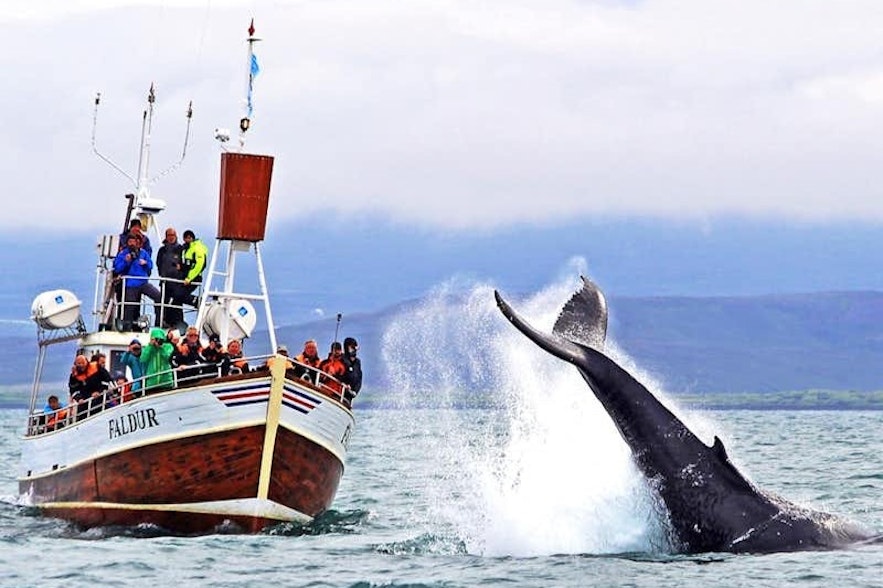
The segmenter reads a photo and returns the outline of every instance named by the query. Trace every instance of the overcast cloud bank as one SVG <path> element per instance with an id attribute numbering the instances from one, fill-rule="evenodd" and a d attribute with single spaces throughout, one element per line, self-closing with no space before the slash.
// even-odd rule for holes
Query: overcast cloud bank
<path id="1" fill-rule="evenodd" d="M 556 223 L 589 216 L 644 216 L 701 221 L 722 216 L 805 221 L 883 221 L 879 160 L 883 141 L 883 13 L 876 2 L 760 1 L 535 2 L 395 1 L 197 2 L 42 2 L 1 9 L 0 32 L 11 49 L 0 57 L 8 81 L 0 105 L 7 117 L 0 147 L 7 213 L 0 218 L 4 228 L 117 225 L 127 182 L 91 154 L 92 100 L 99 89 L 105 97 L 98 118 L 98 148 L 134 174 L 141 115 L 148 86 L 155 81 L 158 95 L 152 170 L 157 173 L 180 155 L 187 101 L 194 100 L 193 137 L 184 169 L 156 184 L 155 195 L 170 200 L 175 223 L 206 215 L 216 199 L 218 148 L 211 136 L 215 126 L 236 126 L 243 93 L 245 28 L 253 15 L 260 38 L 255 123 L 249 147 L 278 156 L 271 213 L 282 218 L 328 210 L 350 214 L 374 213 L 397 222 L 446 229 L 485 229 L 523 223 Z"/>

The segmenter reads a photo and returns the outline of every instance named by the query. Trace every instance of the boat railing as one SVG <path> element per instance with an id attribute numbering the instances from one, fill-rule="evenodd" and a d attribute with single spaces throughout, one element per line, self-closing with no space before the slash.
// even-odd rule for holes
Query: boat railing
<path id="1" fill-rule="evenodd" d="M 270 365 L 277 355 L 258 355 L 242 358 L 246 365 L 253 366 L 244 370 L 232 364 L 218 363 L 201 363 L 185 366 L 173 367 L 165 371 L 128 381 L 123 384 L 112 385 L 98 395 L 78 403 L 73 403 L 51 412 L 36 411 L 28 417 L 27 437 L 48 433 L 99 414 L 106 410 L 132 401 L 143 396 L 186 389 L 210 383 L 214 380 L 232 380 L 269 375 Z M 351 409 L 352 398 L 347 394 L 349 388 L 338 379 L 312 366 L 287 358 L 286 378 L 334 400 Z"/>
<path id="2" fill-rule="evenodd" d="M 187 301 L 176 295 L 185 284 L 184 280 L 165 277 L 151 277 L 146 279 L 158 294 L 158 300 L 153 300 L 153 316 L 148 312 L 149 296 L 139 292 L 136 300 L 128 300 L 126 294 L 128 283 L 135 280 L 142 281 L 144 277 L 128 276 L 118 276 L 113 279 L 108 288 L 107 301 L 100 328 L 121 331 L 145 331 L 152 326 L 173 326 L 171 321 L 167 320 L 172 311 L 178 311 L 178 317 L 183 318 L 197 312 L 198 307 L 189 303 L 191 297 L 197 300 L 201 299 L 203 286 L 201 282 L 189 284 L 195 288 L 187 296 Z M 189 323 L 194 321 L 183 320 Z"/>

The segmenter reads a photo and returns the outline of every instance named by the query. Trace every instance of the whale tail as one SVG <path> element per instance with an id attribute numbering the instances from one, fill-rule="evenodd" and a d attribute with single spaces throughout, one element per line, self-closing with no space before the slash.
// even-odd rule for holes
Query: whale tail
<path id="1" fill-rule="evenodd" d="M 607 303 L 604 295 L 598 286 L 584 276 L 580 276 L 582 283 L 582 288 L 573 295 L 563 307 L 553 328 L 553 332 L 566 339 L 599 350 L 603 350 L 606 338 L 608 321 L 608 312 Z"/>

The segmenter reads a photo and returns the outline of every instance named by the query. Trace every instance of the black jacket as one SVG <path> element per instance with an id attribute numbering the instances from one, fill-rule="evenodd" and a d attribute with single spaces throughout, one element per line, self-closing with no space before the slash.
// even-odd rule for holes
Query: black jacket
<path id="1" fill-rule="evenodd" d="M 164 242 L 163 246 L 159 249 L 156 259 L 156 265 L 160 276 L 163 277 L 177 279 L 183 279 L 185 274 L 182 262 L 182 257 L 183 245 L 180 243 L 169 244 Z"/>
<path id="2" fill-rule="evenodd" d="M 362 373 L 361 362 L 358 357 L 345 354 L 343 358 L 343 363 L 346 368 L 346 372 L 340 377 L 341 381 L 349 386 L 353 392 L 358 393 L 360 390 L 362 383 Z"/>

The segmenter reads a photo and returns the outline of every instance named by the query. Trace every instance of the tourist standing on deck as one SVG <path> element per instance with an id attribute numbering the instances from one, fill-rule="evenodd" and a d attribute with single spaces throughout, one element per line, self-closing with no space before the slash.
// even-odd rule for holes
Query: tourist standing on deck
<path id="1" fill-rule="evenodd" d="M 316 340 L 310 339 L 304 343 L 304 347 L 302 353 L 298 355 L 293 359 L 300 364 L 295 367 L 295 377 L 307 378 L 314 383 L 318 382 L 316 371 L 322 361 L 318 354 L 318 346 Z"/>
<path id="2" fill-rule="evenodd" d="M 240 340 L 234 338 L 229 341 L 225 351 L 222 353 L 221 366 L 221 371 L 222 375 L 227 375 L 231 373 L 249 373 L 249 365 L 243 356 L 242 345 Z"/>
<path id="3" fill-rule="evenodd" d="M 133 323 L 138 316 L 140 309 L 141 294 L 150 298 L 156 303 L 160 302 L 161 298 L 159 290 L 147 281 L 154 265 L 150 255 L 142 246 L 142 239 L 140 235 L 132 233 L 128 235 L 126 247 L 118 253 L 113 263 L 113 269 L 116 275 L 121 276 L 124 280 L 124 306 L 123 313 L 124 329 L 131 329 Z"/>
<path id="4" fill-rule="evenodd" d="M 144 374 L 143 367 L 141 362 L 142 348 L 141 342 L 137 339 L 133 339 L 130 343 L 127 351 L 120 357 L 120 365 L 124 367 L 128 367 L 131 374 L 132 383 L 131 390 L 133 393 L 141 391 L 143 383 L 142 378 Z"/>
<path id="5" fill-rule="evenodd" d="M 346 370 L 341 379 L 348 388 L 346 391 L 346 397 L 350 402 L 357 395 L 361 388 L 362 382 L 362 375 L 361 360 L 357 357 L 358 345 L 356 339 L 349 337 L 344 340 L 344 354 L 342 360 Z"/>
<path id="6" fill-rule="evenodd" d="M 347 369 L 342 360 L 343 354 L 341 342 L 336 341 L 331 344 L 330 352 L 327 358 L 319 364 L 319 369 L 332 378 L 328 378 L 324 375 L 320 376 L 320 382 L 335 392 L 341 392 L 341 380 L 346 373 Z"/>
<path id="7" fill-rule="evenodd" d="M 150 332 L 151 339 L 149 345 L 141 352 L 141 362 L 145 378 L 145 390 L 155 391 L 170 388 L 174 383 L 174 377 L 172 373 L 170 360 L 174 351 L 174 346 L 166 339 L 166 332 L 159 328 L 153 328 Z"/>
<path id="8" fill-rule="evenodd" d="M 185 278 L 182 256 L 183 246 L 177 239 L 177 234 L 174 228 L 170 227 L 165 230 L 165 239 L 157 254 L 156 260 L 159 276 L 164 279 L 161 287 L 163 303 L 162 327 L 177 326 L 183 321 L 183 312 L 178 301 L 181 297 L 179 293 L 183 285 L 181 281 Z"/>
<path id="9" fill-rule="evenodd" d="M 126 232 L 121 234 L 119 241 L 120 250 L 124 249 L 128 235 L 133 234 L 139 235 L 142 240 L 142 248 L 148 252 L 148 255 L 152 257 L 152 246 L 147 235 L 143 230 L 141 219 L 135 218 L 130 221 L 129 230 Z"/>
<path id="10" fill-rule="evenodd" d="M 202 281 L 202 275 L 206 265 L 208 256 L 208 249 L 202 241 L 196 238 L 195 234 L 192 230 L 188 229 L 183 232 L 184 248 L 182 254 L 185 276 L 179 301 L 195 307 L 199 304 L 198 297 L 191 295 Z"/>

